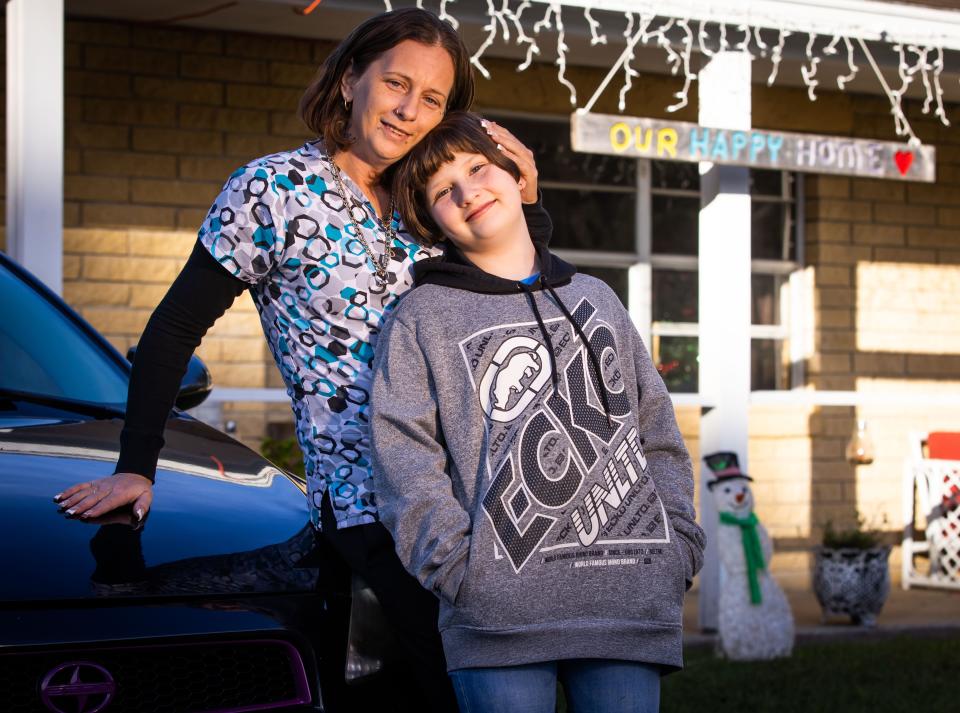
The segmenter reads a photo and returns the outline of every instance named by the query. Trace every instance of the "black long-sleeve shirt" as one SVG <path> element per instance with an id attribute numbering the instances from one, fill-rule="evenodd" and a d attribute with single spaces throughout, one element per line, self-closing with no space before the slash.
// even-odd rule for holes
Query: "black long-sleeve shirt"
<path id="1" fill-rule="evenodd" d="M 173 407 L 188 361 L 206 333 L 250 284 L 230 274 L 226 268 L 218 263 L 199 240 L 182 270 L 148 321 L 137 349 L 129 385 L 125 424 L 120 437 L 120 452 L 115 472 L 130 472 L 154 479 L 159 454 L 164 444 L 163 432 L 168 415 Z M 523 205 L 523 212 L 533 241 L 548 243 L 552 232 L 552 222 L 539 201 L 535 204 Z"/>

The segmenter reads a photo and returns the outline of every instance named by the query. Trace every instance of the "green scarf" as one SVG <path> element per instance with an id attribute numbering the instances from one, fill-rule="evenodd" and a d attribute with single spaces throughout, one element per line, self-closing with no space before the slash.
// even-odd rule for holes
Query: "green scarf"
<path id="1" fill-rule="evenodd" d="M 720 522 L 729 525 L 739 526 L 741 530 L 742 540 L 746 561 L 751 603 L 756 605 L 761 603 L 762 599 L 758 575 L 758 571 L 765 569 L 764 561 L 761 544 L 756 527 L 759 521 L 755 514 L 751 512 L 748 517 L 741 519 L 729 513 L 720 512 Z"/>

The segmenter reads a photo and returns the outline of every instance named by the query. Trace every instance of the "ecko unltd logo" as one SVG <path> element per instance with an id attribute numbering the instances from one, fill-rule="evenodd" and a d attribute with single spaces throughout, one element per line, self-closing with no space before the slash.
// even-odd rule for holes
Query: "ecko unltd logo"
<path id="1" fill-rule="evenodd" d="M 544 345 L 532 337 L 519 335 L 507 339 L 500 345 L 483 374 L 479 386 L 479 399 L 484 413 L 493 421 L 507 423 L 516 418 L 538 394 L 550 377 L 549 353 Z"/>

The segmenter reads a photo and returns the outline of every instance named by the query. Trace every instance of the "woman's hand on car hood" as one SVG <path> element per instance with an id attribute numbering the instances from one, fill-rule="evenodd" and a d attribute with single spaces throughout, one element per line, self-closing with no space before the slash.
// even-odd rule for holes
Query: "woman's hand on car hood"
<path id="1" fill-rule="evenodd" d="M 77 484 L 54 496 L 54 500 L 67 515 L 87 519 L 99 516 L 123 506 L 132 505 L 134 516 L 138 522 L 142 522 L 150 508 L 152 501 L 152 483 L 148 478 L 134 473 L 122 472 L 111 476 Z"/>

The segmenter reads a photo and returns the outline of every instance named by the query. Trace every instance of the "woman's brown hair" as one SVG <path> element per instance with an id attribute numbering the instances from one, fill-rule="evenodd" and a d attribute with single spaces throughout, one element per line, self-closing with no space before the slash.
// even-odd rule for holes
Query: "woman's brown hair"
<path id="1" fill-rule="evenodd" d="M 454 160 L 454 153 L 481 154 L 493 164 L 509 173 L 519 182 L 522 173 L 516 163 L 499 150 L 481 125 L 482 116 L 464 110 L 450 113 L 394 167 L 392 187 L 397 209 L 408 232 L 422 243 L 429 246 L 443 239 L 442 231 L 430 215 L 429 202 L 425 194 L 426 184 L 442 165 Z"/>
<path id="2" fill-rule="evenodd" d="M 315 78 L 302 96 L 299 107 L 299 116 L 311 131 L 323 139 L 327 151 L 334 153 L 348 147 L 352 141 L 348 134 L 350 112 L 344 105 L 341 89 L 342 78 L 349 68 L 359 76 L 384 53 L 404 41 L 411 40 L 430 46 L 440 45 L 450 55 L 454 68 L 454 84 L 447 100 L 446 111 L 467 109 L 472 105 L 474 94 L 474 82 L 468 51 L 454 28 L 430 12 L 417 8 L 403 8 L 380 14 L 367 20 L 354 29 L 333 51 L 322 64 Z"/>

